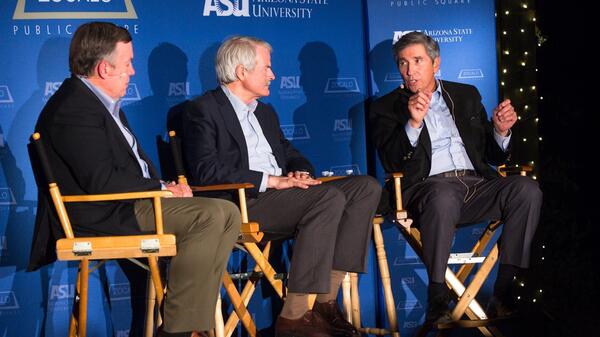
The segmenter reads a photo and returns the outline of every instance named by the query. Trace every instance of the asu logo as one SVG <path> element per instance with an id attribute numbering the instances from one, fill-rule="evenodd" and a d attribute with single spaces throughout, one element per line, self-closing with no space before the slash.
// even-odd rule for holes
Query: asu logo
<path id="1" fill-rule="evenodd" d="M 170 82 L 169 85 L 168 97 L 175 96 L 189 96 L 190 94 L 190 87 L 189 82 Z"/>
<path id="2" fill-rule="evenodd" d="M 341 132 L 352 131 L 352 119 L 336 119 L 334 120 L 334 124 L 333 131 L 336 132 Z"/>
<path id="3" fill-rule="evenodd" d="M 203 12 L 203 16 L 210 16 L 214 12 L 218 16 L 230 16 L 232 15 L 236 17 L 250 17 L 249 6 L 249 0 L 205 0 L 204 8 Z"/>
<path id="4" fill-rule="evenodd" d="M 75 285 L 73 284 L 62 284 L 58 285 L 52 285 L 51 289 L 50 290 L 49 300 L 53 301 L 64 300 L 72 298 L 74 298 L 75 294 Z"/>
<path id="5" fill-rule="evenodd" d="M 300 76 L 281 76 L 280 87 L 280 89 L 300 89 Z"/>
<path id="6" fill-rule="evenodd" d="M 128 329 L 126 330 L 116 330 L 116 332 L 115 337 L 129 337 L 130 330 Z"/>
<path id="7" fill-rule="evenodd" d="M 44 92 L 44 98 L 47 99 L 51 97 L 59 88 L 61 86 L 62 82 L 46 82 Z"/>

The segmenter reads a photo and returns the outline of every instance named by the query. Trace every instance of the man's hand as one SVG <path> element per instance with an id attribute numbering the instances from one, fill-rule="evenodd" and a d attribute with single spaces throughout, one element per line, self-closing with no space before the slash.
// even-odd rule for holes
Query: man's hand
<path id="1" fill-rule="evenodd" d="M 408 103 L 408 109 L 410 113 L 410 117 L 409 122 L 410 126 L 414 128 L 420 128 L 423 120 L 429 109 L 429 106 L 431 101 L 432 93 L 419 90 L 417 93 L 410 97 Z"/>
<path id="2" fill-rule="evenodd" d="M 509 99 L 506 99 L 498 105 L 493 111 L 492 119 L 496 132 L 503 136 L 507 136 L 509 130 L 515 123 L 517 119 L 517 115 Z"/>
<path id="3" fill-rule="evenodd" d="M 302 180 L 311 179 L 310 174 L 309 172 L 305 171 L 296 171 L 292 172 L 288 172 L 287 177 L 293 177 L 297 179 Z"/>
<path id="4" fill-rule="evenodd" d="M 274 188 L 279 190 L 283 189 L 294 188 L 294 187 L 298 188 L 307 189 L 311 186 L 321 184 L 321 181 L 312 178 L 306 174 L 301 174 L 301 172 L 290 173 L 287 177 L 281 176 L 268 176 L 267 188 Z M 294 175 L 298 174 L 298 178 Z"/>
<path id="5" fill-rule="evenodd" d="M 167 184 L 166 183 L 166 188 L 173 193 L 173 197 L 193 197 L 193 194 L 189 186 L 184 184 L 176 184 L 175 182 L 171 182 Z"/>

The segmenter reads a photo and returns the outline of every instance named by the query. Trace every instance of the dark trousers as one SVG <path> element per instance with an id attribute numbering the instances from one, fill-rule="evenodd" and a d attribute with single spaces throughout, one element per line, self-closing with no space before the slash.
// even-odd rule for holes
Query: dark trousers
<path id="1" fill-rule="evenodd" d="M 170 333 L 209 330 L 214 328 L 214 313 L 223 273 L 240 228 L 241 218 L 238 207 L 231 202 L 219 199 L 195 197 L 191 198 L 162 198 L 164 232 L 176 235 L 177 255 L 172 258 L 169 267 L 167 291 L 164 305 L 163 330 Z M 154 230 L 154 212 L 149 199 L 135 202 L 135 214 L 142 230 L 147 231 Z"/>
<path id="2" fill-rule="evenodd" d="M 410 216 L 415 220 L 415 225 L 420 227 L 423 249 L 423 261 L 427 268 L 430 282 L 445 283 L 445 272 L 456 227 L 460 224 L 473 224 L 488 220 L 501 220 L 503 224 L 499 247 L 501 264 L 508 264 L 524 268 L 529 266 L 531 242 L 538 223 L 542 199 L 542 193 L 535 181 L 528 177 L 512 176 L 487 180 L 473 175 L 463 177 L 429 177 L 424 181 L 410 187 L 403 192 L 403 198 Z"/>
<path id="3" fill-rule="evenodd" d="M 295 239 L 288 281 L 288 291 L 298 293 L 329 293 L 331 269 L 354 272 L 364 272 L 366 268 L 368 245 L 372 228 L 372 221 L 381 193 L 381 187 L 374 178 L 366 176 L 352 176 L 304 189 L 295 188 L 282 190 L 269 190 L 248 201 L 249 220 L 259 223 L 268 238 L 282 238 L 291 237 Z"/>

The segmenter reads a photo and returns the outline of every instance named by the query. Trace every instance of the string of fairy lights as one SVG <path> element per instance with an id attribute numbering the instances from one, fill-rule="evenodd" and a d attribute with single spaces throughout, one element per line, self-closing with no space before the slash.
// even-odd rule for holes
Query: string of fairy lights
<path id="1" fill-rule="evenodd" d="M 545 98 L 538 92 L 536 80 L 538 69 L 536 65 L 536 59 L 537 49 L 542 47 L 546 39 L 542 34 L 536 23 L 535 9 L 533 1 L 513 0 L 499 0 L 496 4 L 496 18 L 498 53 L 499 92 L 501 99 L 509 98 L 517 112 L 518 120 L 513 129 L 514 145 L 510 164 L 515 165 L 527 164 L 533 166 L 533 179 L 537 179 L 538 168 L 535 164 L 539 161 L 539 146 L 544 138 L 538 133 L 539 113 L 537 104 Z M 514 297 L 523 305 L 529 304 L 535 305 L 541 300 L 543 293 L 541 286 L 527 283 L 525 277 L 521 276 L 515 280 L 517 287 Z M 545 245 L 541 245 L 540 264 L 544 261 L 544 256 Z"/>

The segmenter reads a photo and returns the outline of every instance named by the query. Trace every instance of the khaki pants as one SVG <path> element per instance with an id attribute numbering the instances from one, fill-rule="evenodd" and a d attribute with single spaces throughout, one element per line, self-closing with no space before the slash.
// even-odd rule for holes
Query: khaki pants
<path id="1" fill-rule="evenodd" d="M 162 198 L 162 204 L 165 233 L 175 234 L 177 242 L 177 255 L 172 258 L 169 268 L 167 292 L 164 307 L 164 321 L 163 330 L 170 333 L 208 330 L 214 328 L 214 312 L 223 272 L 240 229 L 240 214 L 236 205 L 228 201 L 217 199 L 195 197 L 191 198 Z M 151 200 L 140 200 L 135 203 L 135 215 L 143 231 L 154 231 L 154 215 Z"/>

